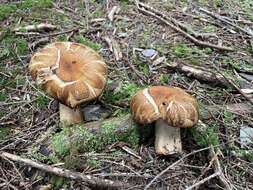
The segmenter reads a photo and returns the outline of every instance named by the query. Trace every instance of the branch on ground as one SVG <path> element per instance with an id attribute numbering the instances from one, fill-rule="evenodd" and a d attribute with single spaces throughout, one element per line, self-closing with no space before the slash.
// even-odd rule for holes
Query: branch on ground
<path id="1" fill-rule="evenodd" d="M 157 19 L 162 22 L 176 31 L 180 33 L 189 40 L 191 41 L 196 45 L 204 47 L 208 47 L 216 49 L 223 51 L 233 51 L 233 48 L 219 45 L 211 44 L 211 43 L 196 39 L 194 36 L 188 33 L 177 26 L 173 23 L 164 18 L 155 12 L 159 12 L 157 10 L 154 12 L 155 9 L 142 3 L 139 3 L 137 0 L 136 3 L 138 10 L 144 14 L 151 16 Z"/>
<path id="2" fill-rule="evenodd" d="M 95 177 L 91 175 L 85 175 L 79 172 L 75 172 L 65 169 L 57 167 L 55 167 L 41 163 L 36 162 L 30 159 L 23 158 L 19 156 L 5 152 L 0 152 L 0 157 L 1 157 L 30 166 L 53 174 L 59 176 L 75 180 L 81 181 L 86 183 L 91 187 L 95 188 L 110 189 L 114 189 L 125 188 L 129 187 L 129 185 L 125 183 L 122 182 L 109 180 L 96 177 Z"/>

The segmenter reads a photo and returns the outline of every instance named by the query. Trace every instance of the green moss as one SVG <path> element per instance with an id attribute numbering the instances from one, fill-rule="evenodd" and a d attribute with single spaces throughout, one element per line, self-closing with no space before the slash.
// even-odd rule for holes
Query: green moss
<path id="1" fill-rule="evenodd" d="M 51 0 L 26 0 L 24 1 L 19 2 L 21 3 L 11 4 L 13 3 L 4 4 L 0 5 L 0 21 L 5 19 L 9 17 L 12 14 L 19 10 L 22 10 L 34 8 L 47 8 L 52 7 L 53 3 L 53 1 Z"/>
<path id="2" fill-rule="evenodd" d="M 163 84 L 167 84 L 169 80 L 169 76 L 165 74 L 161 74 L 159 78 L 160 82 Z"/>
<path id="3" fill-rule="evenodd" d="M 97 51 L 101 49 L 102 46 L 100 44 L 96 43 L 81 35 L 77 35 L 79 36 L 75 36 L 76 39 L 78 43 L 84 44 L 85 45 Z"/>
<path id="4" fill-rule="evenodd" d="M 191 57 L 195 55 L 196 56 L 197 54 L 197 56 L 205 54 L 209 54 L 213 51 L 209 48 L 206 48 L 202 49 L 195 47 L 190 47 L 185 44 L 179 43 L 172 47 L 172 53 L 176 56 L 182 58 L 187 57 Z"/>
<path id="5" fill-rule="evenodd" d="M 57 41 L 63 42 L 68 41 L 68 36 L 66 35 L 61 35 L 57 37 Z"/>
<path id="6" fill-rule="evenodd" d="M 42 108 L 48 105 L 49 104 L 49 100 L 46 96 L 40 95 L 39 95 L 36 100 L 37 106 L 40 108 Z"/>
<path id="7" fill-rule="evenodd" d="M 7 59 L 5 58 L 12 57 L 17 57 L 17 53 L 20 57 L 20 55 L 24 55 L 28 53 L 28 43 L 25 38 L 20 37 L 20 38 L 15 36 L 15 35 L 8 30 L 7 30 L 3 32 L 3 40 L 1 41 L 0 52 L 0 60 Z"/>
<path id="8" fill-rule="evenodd" d="M 55 176 L 55 175 L 51 177 L 50 181 L 51 185 L 52 183 L 53 189 L 58 189 L 62 188 L 65 183 L 66 183 L 66 178 L 58 176 Z"/>
<path id="9" fill-rule="evenodd" d="M 4 4 L 0 5 L 0 21 L 5 19 L 6 18 L 11 14 L 15 12 L 17 9 L 16 5 L 12 4 Z"/>
<path id="10" fill-rule="evenodd" d="M 236 146 L 233 146 L 230 150 L 233 154 L 234 155 L 237 157 L 240 157 L 245 159 L 250 162 L 253 162 L 253 151 L 249 149 L 248 151 L 248 149 L 240 148 Z"/>
<path id="11" fill-rule="evenodd" d="M 8 127 L 0 127 L 0 140 L 6 139 L 9 135 L 11 131 L 12 130 Z"/>
<path id="12" fill-rule="evenodd" d="M 134 83 L 127 82 L 123 82 L 119 90 L 118 88 L 117 92 L 113 93 L 109 91 L 105 91 L 104 95 L 105 101 L 109 102 L 110 103 L 114 103 L 120 100 L 125 100 L 129 101 L 136 92 L 142 88 L 140 87 Z"/>
<path id="13" fill-rule="evenodd" d="M 253 20 L 253 14 L 252 16 L 253 8 L 253 4 L 252 0 L 241 0 L 240 3 L 240 4 L 246 15 L 252 22 Z"/>
<path id="14" fill-rule="evenodd" d="M 239 70 L 244 70 L 245 72 L 245 70 L 249 72 L 253 72 L 253 66 L 251 62 L 246 61 L 242 59 L 238 61 L 235 61 L 228 58 L 224 58 L 223 63 L 228 64 L 226 65 L 231 65 L 235 68 Z"/>
<path id="15" fill-rule="evenodd" d="M 116 126 L 112 123 L 105 123 L 101 126 L 101 130 L 96 134 L 89 132 L 88 130 L 81 126 L 66 127 L 60 132 L 54 135 L 52 139 L 52 143 L 51 143 L 53 151 L 57 157 L 62 158 L 73 153 L 74 151 L 74 154 L 88 152 L 98 152 L 103 151 L 106 146 L 120 141 L 125 142 L 134 147 L 138 144 L 139 140 L 139 135 L 136 126 L 123 133 L 117 133 Z"/>
<path id="16" fill-rule="evenodd" d="M 19 4 L 18 3 L 18 8 L 21 9 L 29 9 L 34 7 L 39 8 L 49 8 L 53 6 L 53 1 L 51 0 L 26 0 L 24 1 Z"/>
<path id="17" fill-rule="evenodd" d="M 99 160 L 91 159 L 88 158 L 86 161 L 87 165 L 94 168 L 99 168 L 101 165 L 102 164 Z"/>
<path id="18" fill-rule="evenodd" d="M 7 100 L 8 96 L 7 92 L 3 89 L 3 90 L 0 91 L 0 102 L 2 102 L 6 100 Z"/>
<path id="19" fill-rule="evenodd" d="M 212 32 L 216 32 L 217 31 L 217 27 L 213 25 L 208 25 L 203 28 L 203 32 L 211 33 Z"/>
<path id="20" fill-rule="evenodd" d="M 217 131 L 218 127 L 216 124 L 212 124 L 214 125 L 209 125 L 208 128 L 204 129 L 206 130 L 201 132 L 201 133 L 195 128 L 190 129 L 192 135 L 198 145 L 202 147 L 206 147 L 212 145 L 214 146 L 219 145 L 219 139 Z"/>

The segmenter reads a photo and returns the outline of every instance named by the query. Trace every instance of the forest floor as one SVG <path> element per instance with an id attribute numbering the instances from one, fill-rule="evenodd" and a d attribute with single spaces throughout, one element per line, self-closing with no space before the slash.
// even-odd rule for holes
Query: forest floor
<path id="1" fill-rule="evenodd" d="M 243 138 L 244 131 L 252 134 L 253 121 L 252 117 L 253 67 L 253 2 L 249 0 L 223 0 L 174 1 L 147 0 L 137 6 L 136 2 L 127 0 L 113 1 L 92 0 L 80 1 L 23 0 L 25 1 L 1 1 L 0 8 L 0 158 L 0 189 L 100 189 L 99 184 L 92 185 L 83 180 L 77 180 L 60 177 L 44 169 L 39 169 L 3 156 L 6 152 L 44 164 L 68 169 L 74 172 L 80 172 L 84 175 L 91 175 L 99 180 L 108 179 L 129 185 L 121 189 L 253 189 L 253 142 L 249 137 Z M 59 125 L 58 102 L 50 97 L 40 89 L 32 79 L 28 69 L 30 58 L 37 50 L 54 41 L 70 41 L 84 44 L 98 51 L 103 57 L 108 66 L 108 83 L 105 91 L 99 100 L 90 104 L 91 109 L 96 109 L 99 114 L 86 119 L 85 124 L 66 128 Z M 159 156 L 155 154 L 153 130 L 144 140 L 139 141 L 139 135 L 132 131 L 125 138 L 118 137 L 107 131 L 97 138 L 88 136 L 81 128 L 86 125 L 94 126 L 96 121 L 101 122 L 107 121 L 106 126 L 112 127 L 111 120 L 122 121 L 130 113 L 129 102 L 133 94 L 138 90 L 151 85 L 162 85 L 175 86 L 184 89 L 198 100 L 201 115 L 206 111 L 210 116 L 199 116 L 201 120 L 196 127 L 201 127 L 201 132 L 195 129 L 182 129 L 183 154 L 175 156 Z M 56 27 L 37 27 L 42 23 L 50 24 Z M 73 136 L 70 128 L 77 130 L 80 135 Z M 32 24 L 34 29 L 25 29 Z M 153 129 L 153 124 L 145 128 Z"/>

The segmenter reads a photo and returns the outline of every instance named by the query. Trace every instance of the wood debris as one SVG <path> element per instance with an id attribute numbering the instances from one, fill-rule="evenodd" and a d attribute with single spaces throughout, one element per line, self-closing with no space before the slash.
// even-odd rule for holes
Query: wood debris
<path id="1" fill-rule="evenodd" d="M 115 14 L 118 14 L 120 10 L 121 9 L 117 6 L 113 6 L 110 12 L 108 13 L 108 17 L 111 22 L 115 19 L 114 18 Z"/>
<path id="2" fill-rule="evenodd" d="M 31 32 L 46 31 L 51 31 L 57 29 L 57 26 L 50 24 L 44 23 L 40 23 L 42 24 L 34 25 L 30 25 L 22 27 L 18 27 L 13 30 L 13 31 L 18 32 L 26 31 L 27 32 Z"/>

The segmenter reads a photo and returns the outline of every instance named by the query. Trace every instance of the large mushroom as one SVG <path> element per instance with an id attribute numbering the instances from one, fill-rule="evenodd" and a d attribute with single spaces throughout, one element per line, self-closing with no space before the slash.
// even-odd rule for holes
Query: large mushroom
<path id="1" fill-rule="evenodd" d="M 132 97 L 131 104 L 131 111 L 133 115 L 133 119 L 137 122 L 141 124 L 147 124 L 155 122 L 155 149 L 157 154 L 164 155 L 169 155 L 182 152 L 182 148 L 180 132 L 180 128 L 189 128 L 194 126 L 198 121 L 198 107 L 196 99 L 181 89 L 176 87 L 154 86 L 139 91 Z"/>
<path id="2" fill-rule="evenodd" d="M 79 43 L 65 42 L 56 42 L 48 45 L 38 51 L 33 55 L 29 64 L 29 69 L 31 73 L 33 80 L 35 80 L 38 85 L 52 97 L 56 99 L 60 102 L 59 108 L 60 116 L 60 121 L 69 124 L 81 123 L 83 119 L 80 109 L 80 104 L 89 102 L 99 97 L 102 93 L 105 87 L 107 79 L 107 66 L 100 55 L 92 49 Z"/>

